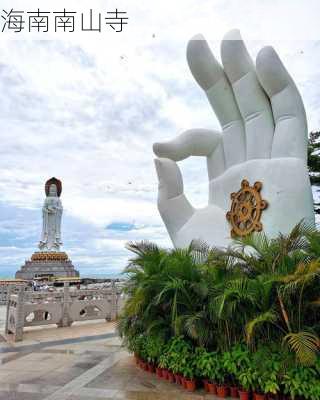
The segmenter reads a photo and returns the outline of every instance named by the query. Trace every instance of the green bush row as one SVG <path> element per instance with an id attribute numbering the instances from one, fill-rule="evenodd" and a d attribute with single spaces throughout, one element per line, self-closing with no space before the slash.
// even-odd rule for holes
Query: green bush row
<path id="1" fill-rule="evenodd" d="M 129 339 L 128 344 L 129 350 L 135 353 L 139 358 L 156 366 L 167 369 L 174 373 L 179 374 L 189 379 L 206 379 L 219 385 L 235 386 L 247 391 L 272 394 L 282 393 L 294 398 L 298 396 L 308 399 L 320 399 L 320 359 L 311 367 L 294 364 L 291 353 L 285 353 L 280 349 L 264 347 L 255 352 L 250 352 L 245 345 L 235 345 L 227 352 L 209 352 L 202 347 L 194 347 L 182 337 L 173 337 L 167 343 L 155 336 L 138 335 Z"/>

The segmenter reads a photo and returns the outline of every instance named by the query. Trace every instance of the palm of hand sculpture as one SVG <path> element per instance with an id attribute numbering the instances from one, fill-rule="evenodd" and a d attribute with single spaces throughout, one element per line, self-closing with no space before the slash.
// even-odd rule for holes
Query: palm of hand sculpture
<path id="1" fill-rule="evenodd" d="M 213 246 L 226 246 L 230 243 L 232 226 L 226 216 L 232 205 L 231 194 L 239 191 L 244 179 L 252 186 L 258 182 L 256 186 L 262 199 L 266 200 L 261 210 L 260 222 L 256 222 L 256 230 L 263 229 L 268 236 L 273 237 L 280 233 L 287 233 L 302 219 L 309 223 L 314 223 L 313 201 L 307 166 L 307 124 L 303 103 L 295 84 L 272 47 L 264 47 L 258 54 L 255 67 L 237 30 L 233 30 L 226 35 L 221 46 L 221 56 L 223 68 L 214 57 L 203 37 L 198 35 L 189 42 L 187 50 L 187 60 L 194 78 L 205 92 L 222 128 L 222 133 L 205 129 L 192 129 L 183 133 L 172 141 L 154 144 L 154 153 L 159 157 L 155 161 L 159 181 L 158 208 L 175 247 L 186 247 L 194 239 L 201 239 Z M 183 182 L 181 173 L 176 162 L 184 159 L 190 156 L 206 156 L 209 184 L 209 205 L 202 209 L 194 209 L 183 193 Z M 255 217 L 258 211 L 246 208 L 242 211 L 252 213 L 251 217 Z"/>

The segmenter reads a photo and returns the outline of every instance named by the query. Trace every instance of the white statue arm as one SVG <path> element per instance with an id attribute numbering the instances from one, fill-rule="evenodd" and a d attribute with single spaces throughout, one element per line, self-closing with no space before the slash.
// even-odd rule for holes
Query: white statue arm
<path id="1" fill-rule="evenodd" d="M 53 209 L 48 198 L 46 198 L 44 202 L 43 208 L 43 212 L 48 213 L 52 213 L 53 211 Z"/>
<path id="2" fill-rule="evenodd" d="M 230 207 L 230 194 L 239 190 L 242 179 L 248 179 L 251 185 L 256 181 L 263 181 L 263 197 L 269 201 L 269 207 L 263 212 L 262 221 L 265 232 L 272 236 L 280 232 L 286 233 L 303 218 L 310 223 L 314 222 L 312 196 L 306 163 L 307 155 L 307 125 L 304 107 L 299 93 L 293 81 L 272 47 L 265 47 L 258 54 L 255 67 L 248 53 L 238 31 L 231 31 L 225 36 L 221 46 L 222 67 L 214 57 L 202 36 L 196 36 L 188 43 L 187 58 L 192 74 L 205 93 L 221 125 L 222 134 L 205 130 L 192 130 L 167 143 L 154 145 L 154 153 L 161 158 L 155 160 L 159 183 L 158 208 L 175 246 L 187 246 L 192 239 L 200 238 L 213 245 L 227 245 L 230 240 L 230 228 L 225 216 Z M 180 171 L 175 161 L 181 160 L 191 155 L 207 156 L 209 183 L 209 203 L 207 208 L 199 210 L 193 208 L 183 193 L 183 183 Z"/>
<path id="3" fill-rule="evenodd" d="M 63 208 L 62 203 L 60 199 L 59 198 L 56 205 L 56 209 L 60 212 L 62 212 Z"/>

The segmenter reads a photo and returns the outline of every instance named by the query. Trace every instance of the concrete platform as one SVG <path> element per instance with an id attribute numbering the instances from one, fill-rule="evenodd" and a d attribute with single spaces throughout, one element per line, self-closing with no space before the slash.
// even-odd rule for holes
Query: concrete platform
<path id="1" fill-rule="evenodd" d="M 114 323 L 96 322 L 84 322 L 68 328 L 47 328 L 27 329 L 24 342 L 13 344 L 0 342 L 0 400 L 93 400 L 97 399 L 112 400 L 122 399 L 135 400 L 188 400 L 215 399 L 215 396 L 208 395 L 201 391 L 194 393 L 188 393 L 180 387 L 159 379 L 153 374 L 140 370 L 135 364 L 132 356 L 121 346 L 121 342 L 116 333 Z M 0 322 L 4 315 L 4 307 L 0 307 Z"/>

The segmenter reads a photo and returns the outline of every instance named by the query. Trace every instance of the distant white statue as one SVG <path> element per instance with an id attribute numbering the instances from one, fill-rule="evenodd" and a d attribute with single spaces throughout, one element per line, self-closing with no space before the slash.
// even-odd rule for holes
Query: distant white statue
<path id="1" fill-rule="evenodd" d="M 194 239 L 201 239 L 211 245 L 222 247 L 227 246 L 233 237 L 240 237 L 262 229 L 270 238 L 280 233 L 286 234 L 302 219 L 310 224 L 314 224 L 313 201 L 307 166 L 308 131 L 305 110 L 298 89 L 273 48 L 267 47 L 261 49 L 254 64 L 238 31 L 234 30 L 226 35 L 221 46 L 222 66 L 211 52 L 207 43 L 201 35 L 195 37 L 188 43 L 187 58 L 193 76 L 205 93 L 221 125 L 221 132 L 205 129 L 190 129 L 169 142 L 154 144 L 154 152 L 158 157 L 155 162 L 159 180 L 158 208 L 175 247 L 185 247 Z M 209 182 L 209 199 L 207 208 L 195 209 L 184 195 L 182 176 L 177 162 L 192 156 L 206 156 Z"/>
<path id="2" fill-rule="evenodd" d="M 61 193 L 62 188 L 61 181 L 55 178 L 52 178 L 46 182 L 45 188 L 46 194 L 46 198 L 42 209 L 43 221 L 43 225 L 42 230 L 41 239 L 38 246 L 41 251 L 59 251 L 62 244 L 61 237 L 61 221 L 63 209 L 61 201 L 59 197 Z"/>

